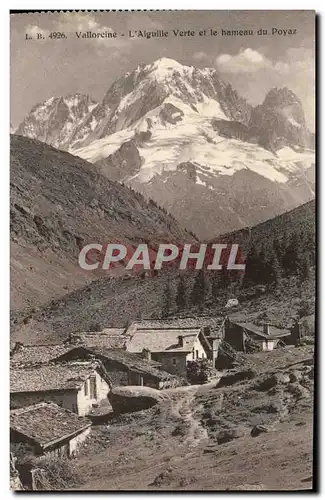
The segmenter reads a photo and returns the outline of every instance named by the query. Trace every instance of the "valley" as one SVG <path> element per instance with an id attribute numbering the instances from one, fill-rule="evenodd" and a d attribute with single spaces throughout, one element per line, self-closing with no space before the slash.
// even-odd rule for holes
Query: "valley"
<path id="1" fill-rule="evenodd" d="M 317 313 L 317 239 L 315 81 L 315 11 L 109 10 L 11 13 L 10 214 L 10 369 L 10 487 L 12 491 L 87 492 L 309 492 L 318 490 L 316 359 L 319 353 Z"/>

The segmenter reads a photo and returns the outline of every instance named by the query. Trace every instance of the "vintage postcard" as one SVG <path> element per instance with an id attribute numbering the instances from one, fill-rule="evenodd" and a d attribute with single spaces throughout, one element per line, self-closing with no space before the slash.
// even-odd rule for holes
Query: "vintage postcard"
<path id="1" fill-rule="evenodd" d="M 315 244 L 315 11 L 247 11 L 11 12 L 11 331 L 10 354 L 10 486 L 12 490 L 79 491 L 300 491 L 316 489 L 314 440 Z"/>

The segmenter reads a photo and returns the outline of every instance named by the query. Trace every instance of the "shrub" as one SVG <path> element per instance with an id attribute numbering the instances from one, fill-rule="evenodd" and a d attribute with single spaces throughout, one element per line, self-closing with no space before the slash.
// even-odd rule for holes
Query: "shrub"
<path id="1" fill-rule="evenodd" d="M 22 476 L 24 482 L 24 486 L 28 489 L 32 488 L 31 479 L 31 471 L 33 471 L 34 481 L 33 488 L 41 491 L 62 490 L 69 489 L 82 483 L 82 479 L 74 463 L 74 461 L 66 457 L 40 456 L 36 456 L 33 449 L 28 443 L 10 443 L 10 450 L 16 461 L 17 469 Z"/>
<path id="2" fill-rule="evenodd" d="M 94 332 L 101 332 L 102 330 L 102 325 L 98 322 L 94 322 L 96 323 L 92 323 L 89 327 L 89 331 Z"/>
<path id="3" fill-rule="evenodd" d="M 34 454 L 33 447 L 30 445 L 26 443 L 20 442 L 11 442 L 10 445 L 10 451 L 17 460 L 17 464 L 23 464 L 27 462 L 31 462 L 34 458 Z"/>
<path id="4" fill-rule="evenodd" d="M 39 490 L 53 491 L 51 490 L 66 490 L 82 484 L 82 479 L 73 461 L 65 457 L 50 457 L 44 456 L 34 460 L 33 467 L 39 471 L 35 476 L 36 488 Z"/>
<path id="5" fill-rule="evenodd" d="M 207 382 L 214 376 L 216 375 L 216 371 L 213 367 L 212 362 L 206 358 L 202 359 L 198 359 L 187 363 L 187 375 L 188 381 L 192 384 L 199 384 Z"/>
<path id="6" fill-rule="evenodd" d="M 299 309 L 297 311 L 299 318 L 302 318 L 306 316 L 310 315 L 314 312 L 314 308 L 312 303 L 311 305 L 308 301 L 302 300 L 301 300 Z"/>

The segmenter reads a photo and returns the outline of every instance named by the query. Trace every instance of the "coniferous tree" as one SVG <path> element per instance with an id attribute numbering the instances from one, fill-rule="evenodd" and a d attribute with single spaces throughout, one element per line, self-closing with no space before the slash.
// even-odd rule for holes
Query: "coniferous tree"
<path id="1" fill-rule="evenodd" d="M 270 283 L 275 283 L 277 286 L 280 282 L 282 277 L 282 269 L 279 262 L 276 252 L 275 252 L 271 255 L 270 264 Z"/>
<path id="2" fill-rule="evenodd" d="M 219 274 L 220 274 L 220 271 L 216 271 L 213 275 L 213 279 L 211 281 L 211 292 L 212 296 L 214 299 L 217 298 L 220 293 L 221 286 L 221 282 Z"/>
<path id="3" fill-rule="evenodd" d="M 299 261 L 298 264 L 298 268 L 297 270 L 299 278 L 303 281 L 303 280 L 307 279 L 310 275 L 310 258 L 308 253 L 305 253 Z"/>
<path id="4" fill-rule="evenodd" d="M 223 268 L 221 273 L 220 276 L 220 282 L 221 288 L 225 291 L 229 291 L 231 284 L 230 272 L 228 269 L 224 268 Z"/>
<path id="5" fill-rule="evenodd" d="M 170 280 L 168 279 L 167 283 L 164 290 L 163 298 L 162 313 L 162 317 L 166 317 L 170 314 L 172 306 L 172 296 L 171 291 Z"/>
<path id="6" fill-rule="evenodd" d="M 303 257 L 303 251 L 301 239 L 299 233 L 294 233 L 291 237 L 290 241 L 285 251 L 283 259 L 283 265 L 285 272 L 286 276 L 292 275 L 297 273 L 302 261 Z"/>
<path id="7" fill-rule="evenodd" d="M 247 255 L 245 273 L 243 281 L 243 286 L 249 286 L 257 284 L 260 282 L 261 274 L 261 264 L 259 256 L 256 249 L 255 245 L 252 245 Z"/>
<path id="8" fill-rule="evenodd" d="M 209 289 L 209 284 L 207 276 L 205 272 L 204 267 L 198 271 L 195 279 L 191 295 L 191 303 L 196 306 L 198 306 L 200 310 L 203 309 L 204 303 L 207 297 Z"/>
<path id="9" fill-rule="evenodd" d="M 271 264 L 270 263 L 269 257 L 263 247 L 258 257 L 259 259 L 259 264 L 260 270 L 258 279 L 258 283 L 261 284 L 266 284 L 271 282 L 272 280 Z"/>
<path id="10" fill-rule="evenodd" d="M 185 284 L 184 275 L 180 274 L 177 288 L 176 297 L 176 301 L 177 311 L 181 311 L 185 309 L 187 305 L 187 297 Z"/>

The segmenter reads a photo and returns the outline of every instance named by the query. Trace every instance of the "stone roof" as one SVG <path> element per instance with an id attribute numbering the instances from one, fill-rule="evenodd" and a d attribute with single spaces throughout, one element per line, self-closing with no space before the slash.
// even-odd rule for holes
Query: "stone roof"
<path id="1" fill-rule="evenodd" d="M 139 321 L 133 322 L 140 328 L 150 328 L 148 327 L 157 328 L 195 328 L 206 327 L 217 328 L 221 327 L 225 319 L 223 316 L 204 316 L 182 317 L 176 316 L 178 317 L 174 317 L 163 319 L 146 319 Z"/>
<path id="2" fill-rule="evenodd" d="M 171 352 L 191 352 L 194 346 L 195 341 L 201 332 L 201 328 L 137 328 L 133 335 L 127 344 L 127 350 L 134 353 L 141 352 L 144 348 L 149 350 L 152 352 L 162 352 L 166 351 Z M 179 342 L 179 337 L 182 337 L 183 341 L 182 347 Z"/>
<path id="3" fill-rule="evenodd" d="M 10 393 L 31 392 L 40 392 L 66 390 L 78 390 L 94 371 L 99 369 L 98 363 L 90 362 L 71 362 L 67 363 L 17 367 L 12 367 L 10 371 Z"/>
<path id="4" fill-rule="evenodd" d="M 19 365 L 35 363 L 35 364 L 42 363 L 47 363 L 54 360 L 58 357 L 62 355 L 71 349 L 71 346 L 61 345 L 63 344 L 45 345 L 27 345 L 21 344 L 12 350 L 11 357 L 11 365 Z"/>
<path id="5" fill-rule="evenodd" d="M 65 438 L 78 434 L 91 425 L 90 420 L 85 417 L 80 416 L 53 403 L 42 402 L 37 404 L 10 411 L 10 426 L 11 430 L 15 431 L 39 444 L 43 449 Z"/>
<path id="6" fill-rule="evenodd" d="M 64 354 L 62 359 L 68 359 L 70 355 L 77 357 L 79 353 L 81 356 L 89 354 L 99 358 L 101 361 L 105 362 L 105 360 L 115 362 L 121 365 L 128 370 L 137 372 L 141 374 L 146 374 L 160 380 L 170 379 L 173 376 L 169 373 L 159 369 L 160 363 L 154 361 L 150 361 L 137 354 L 120 349 L 110 349 L 99 347 L 93 347 L 77 346 L 65 355 Z"/>
<path id="7" fill-rule="evenodd" d="M 102 347 L 114 349 L 117 348 L 123 348 L 126 342 L 125 332 L 125 328 L 107 328 L 99 332 L 88 332 L 72 333 L 65 341 L 65 345 L 74 345 L 79 344 L 84 345 L 88 347 Z"/>
<path id="8" fill-rule="evenodd" d="M 109 350 L 110 349 L 91 348 L 91 351 L 96 355 L 102 356 L 110 360 L 115 361 L 122 364 L 130 370 L 149 375 L 156 378 L 160 380 L 168 379 L 173 376 L 169 373 L 159 369 L 160 363 L 153 361 L 149 361 L 136 354 L 121 349 Z"/>
<path id="9" fill-rule="evenodd" d="M 135 329 L 150 328 L 156 329 L 157 328 L 179 328 L 183 329 L 194 328 L 192 329 L 200 328 L 203 330 L 206 337 L 218 338 L 221 332 L 221 329 L 225 321 L 225 316 L 205 316 L 181 317 L 177 316 L 166 319 L 146 319 L 139 321 L 134 321 L 127 330 L 125 335 L 130 336 Z"/>
<path id="10" fill-rule="evenodd" d="M 268 334 L 264 332 L 263 327 L 264 326 L 259 326 L 252 323 L 244 322 L 230 321 L 234 324 L 264 339 L 268 339 L 271 340 L 290 335 L 292 333 L 288 330 L 282 329 L 277 328 L 273 326 L 269 325 L 269 332 Z"/>

